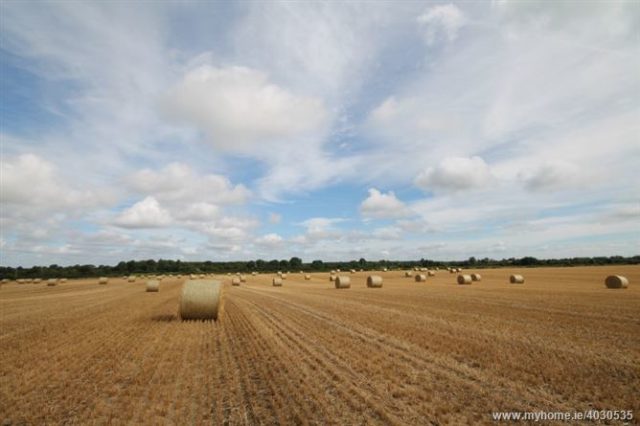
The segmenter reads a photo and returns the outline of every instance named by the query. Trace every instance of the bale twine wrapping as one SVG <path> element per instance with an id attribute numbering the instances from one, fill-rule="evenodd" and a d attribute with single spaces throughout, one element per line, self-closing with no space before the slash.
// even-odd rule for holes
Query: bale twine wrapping
<path id="1" fill-rule="evenodd" d="M 183 285 L 180 302 L 180 317 L 184 320 L 196 319 L 207 320 L 216 320 L 218 317 L 219 307 L 221 299 L 221 283 L 216 280 L 187 280 Z"/>
<path id="2" fill-rule="evenodd" d="M 523 284 L 525 281 L 523 275 L 513 274 L 511 275 L 510 276 L 510 283 L 513 284 Z"/>
<path id="3" fill-rule="evenodd" d="M 335 279 L 335 288 L 338 289 L 343 289 L 350 288 L 350 278 L 347 276 L 337 276 Z"/>
<path id="4" fill-rule="evenodd" d="M 458 284 L 471 284 L 472 280 L 472 279 L 471 275 L 461 274 L 457 276 L 457 280 Z"/>
<path id="5" fill-rule="evenodd" d="M 146 283 L 146 292 L 158 292 L 159 290 L 160 281 L 158 280 L 148 280 Z"/>
<path id="6" fill-rule="evenodd" d="M 628 288 L 629 282 L 627 278 L 623 276 L 615 275 L 610 275 L 612 276 L 607 276 L 605 280 L 605 284 L 607 288 L 617 289 L 624 288 Z"/>
<path id="7" fill-rule="evenodd" d="M 426 281 L 426 275 L 422 274 L 416 274 L 415 277 L 415 281 L 418 282 L 422 282 Z"/>
<path id="8" fill-rule="evenodd" d="M 435 276 L 435 271 L 431 270 L 428 270 L 427 273 L 428 276 Z"/>
<path id="9" fill-rule="evenodd" d="M 383 284 L 383 279 L 381 276 L 375 275 L 371 275 L 367 277 L 367 287 L 372 288 L 381 288 Z"/>
<path id="10" fill-rule="evenodd" d="M 309 280 L 311 279 L 311 275 L 310 274 L 306 274 L 304 277 L 305 280 Z"/>
<path id="11" fill-rule="evenodd" d="M 473 281 L 481 281 L 482 279 L 481 275 L 477 273 L 473 273 L 472 275 L 471 273 L 471 277 Z"/>
<path id="12" fill-rule="evenodd" d="M 281 287 L 283 283 L 282 278 L 278 277 L 274 277 L 272 281 L 272 286 Z"/>
<path id="13" fill-rule="evenodd" d="M 241 280 L 239 277 L 233 277 L 231 282 L 233 286 L 240 286 Z"/>
<path id="14" fill-rule="evenodd" d="M 50 278 L 52 279 L 48 279 L 47 284 L 47 286 L 56 286 L 58 282 L 58 280 L 54 278 Z"/>
<path id="15" fill-rule="evenodd" d="M 411 277 L 413 276 L 413 272 L 409 271 L 406 271 L 405 273 L 405 277 Z"/>

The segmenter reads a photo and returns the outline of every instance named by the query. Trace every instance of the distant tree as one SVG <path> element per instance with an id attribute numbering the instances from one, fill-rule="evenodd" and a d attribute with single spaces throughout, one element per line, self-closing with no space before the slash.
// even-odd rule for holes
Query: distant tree
<path id="1" fill-rule="evenodd" d="M 302 267 L 303 262 L 301 261 L 303 260 L 298 257 L 292 257 L 289 261 L 289 267 L 292 269 L 296 270 L 300 270 Z"/>

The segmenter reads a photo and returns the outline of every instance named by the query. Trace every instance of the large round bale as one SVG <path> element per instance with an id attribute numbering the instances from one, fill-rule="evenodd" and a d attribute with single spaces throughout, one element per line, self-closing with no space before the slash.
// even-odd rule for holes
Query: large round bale
<path id="1" fill-rule="evenodd" d="M 146 283 L 146 292 L 159 292 L 159 288 L 160 282 L 159 280 L 148 280 Z"/>
<path id="2" fill-rule="evenodd" d="M 335 288 L 338 289 L 343 289 L 350 288 L 350 278 L 347 276 L 337 276 L 335 279 Z"/>
<path id="3" fill-rule="evenodd" d="M 52 279 L 48 279 L 47 284 L 47 286 L 56 286 L 58 282 L 58 280 L 54 278 L 50 278 Z"/>
<path id="4" fill-rule="evenodd" d="M 107 284 L 108 282 L 108 278 L 104 277 L 100 277 L 98 283 L 98 284 L 103 285 Z M 135 277 L 133 277 L 134 282 L 135 281 Z M 131 280 L 131 276 L 130 278 L 130 282 L 132 282 Z"/>
<path id="5" fill-rule="evenodd" d="M 428 270 L 427 273 L 428 276 L 435 276 L 435 271 L 431 270 Z"/>
<path id="6" fill-rule="evenodd" d="M 606 287 L 609 288 L 613 289 L 628 288 L 629 282 L 627 278 L 623 276 L 616 275 L 606 276 L 605 283 Z"/>
<path id="7" fill-rule="evenodd" d="M 471 284 L 472 280 L 472 279 L 471 275 L 463 274 L 461 274 L 457 276 L 457 282 L 462 285 L 465 284 Z"/>
<path id="8" fill-rule="evenodd" d="M 482 279 L 481 275 L 477 273 L 472 273 L 474 274 L 471 274 L 472 281 L 481 281 Z"/>
<path id="9" fill-rule="evenodd" d="M 381 288 L 383 284 L 383 279 L 381 276 L 375 275 L 371 275 L 367 277 L 367 287 L 372 288 Z"/>
<path id="10" fill-rule="evenodd" d="M 239 277 L 233 277 L 232 280 L 232 286 L 240 286 L 241 280 Z"/>
<path id="11" fill-rule="evenodd" d="M 416 282 L 422 282 L 426 281 L 426 275 L 422 274 L 416 274 L 415 279 Z"/>
<path id="12" fill-rule="evenodd" d="M 310 274 L 306 274 L 304 277 L 305 280 L 309 280 L 311 279 L 311 275 Z"/>
<path id="13" fill-rule="evenodd" d="M 246 278 L 245 275 L 240 275 L 239 278 L 240 282 L 246 282 Z"/>
<path id="14" fill-rule="evenodd" d="M 278 287 L 282 286 L 283 283 L 282 278 L 278 277 L 274 277 L 272 281 L 272 286 Z"/>
<path id="15" fill-rule="evenodd" d="M 413 272 L 411 271 L 405 271 L 405 277 L 411 277 L 413 276 Z"/>
<path id="16" fill-rule="evenodd" d="M 180 317 L 184 320 L 216 320 L 218 317 L 219 308 L 221 297 L 221 283 L 216 280 L 187 280 L 183 285 L 180 302 Z"/>
<path id="17" fill-rule="evenodd" d="M 518 274 L 514 274 L 510 275 L 510 283 L 513 284 L 523 284 L 525 281 L 523 276 Z"/>

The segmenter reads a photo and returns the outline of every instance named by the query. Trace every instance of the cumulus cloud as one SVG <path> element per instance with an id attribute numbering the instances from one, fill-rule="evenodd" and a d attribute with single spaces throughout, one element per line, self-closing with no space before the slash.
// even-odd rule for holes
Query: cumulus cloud
<path id="1" fill-rule="evenodd" d="M 162 208 L 156 199 L 152 197 L 148 197 L 136 203 L 122 212 L 114 221 L 115 225 L 126 228 L 150 228 L 163 227 L 171 224 L 172 220 L 168 211 Z"/>
<path id="2" fill-rule="evenodd" d="M 426 191 L 432 190 L 439 191 L 458 191 L 484 187 L 491 181 L 492 175 L 488 165 L 479 157 L 475 156 L 470 158 L 460 157 L 455 157 L 445 158 L 437 167 L 429 167 L 418 175 L 414 181 L 415 185 Z"/>
<path id="3" fill-rule="evenodd" d="M 272 147 L 264 145 L 268 143 L 279 143 L 283 140 L 290 141 L 320 131 L 328 116 L 321 100 L 303 96 L 298 96 L 269 81 L 267 75 L 260 71 L 238 66 L 224 68 L 202 65 L 186 74 L 182 80 L 170 91 L 164 103 L 164 108 L 168 115 L 181 122 L 193 125 L 207 132 L 210 142 L 217 148 L 227 152 L 254 155 Z"/>
<path id="4" fill-rule="evenodd" d="M 466 24 L 466 19 L 463 13 L 458 7 L 452 4 L 434 6 L 428 9 L 421 15 L 417 19 L 424 33 L 427 44 L 431 45 L 441 39 L 444 39 L 450 42 L 454 41 L 457 37 L 459 30 Z"/>
<path id="5" fill-rule="evenodd" d="M 374 188 L 368 189 L 369 195 L 360 205 L 360 212 L 364 218 L 386 219 L 404 217 L 408 215 L 409 213 L 407 206 L 395 196 L 394 192 L 390 191 L 386 194 Z"/>
<path id="6" fill-rule="evenodd" d="M 546 162 L 530 171 L 521 173 L 520 175 L 526 189 L 532 191 L 549 191 L 567 188 L 576 184 L 579 180 L 579 170 L 576 165 L 566 161 L 556 160 Z"/>
<path id="7" fill-rule="evenodd" d="M 268 247 L 276 247 L 281 245 L 283 241 L 282 237 L 276 233 L 270 233 L 259 237 L 255 240 L 255 244 L 259 246 Z"/>

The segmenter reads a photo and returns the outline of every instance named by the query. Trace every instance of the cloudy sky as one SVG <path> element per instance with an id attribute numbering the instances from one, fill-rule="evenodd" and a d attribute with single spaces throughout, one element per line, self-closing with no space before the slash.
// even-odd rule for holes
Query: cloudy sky
<path id="1" fill-rule="evenodd" d="M 366 259 L 462 259 L 480 257 L 631 255 L 640 253 L 640 3 L 583 1 L 551 2 L 286 2 L 50 2 L 4 1 L 0 3 L 1 265 L 112 263 L 130 259 L 237 260 L 301 257 L 304 261 Z"/>

